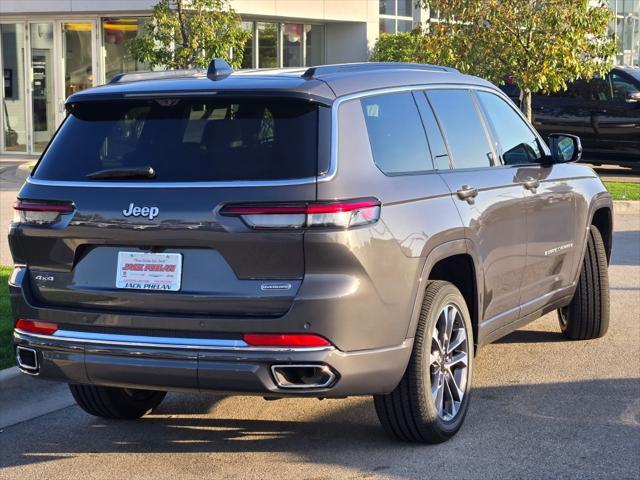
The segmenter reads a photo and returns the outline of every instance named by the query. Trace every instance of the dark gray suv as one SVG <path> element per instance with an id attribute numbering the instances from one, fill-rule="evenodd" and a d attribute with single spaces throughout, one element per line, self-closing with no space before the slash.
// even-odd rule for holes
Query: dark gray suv
<path id="1" fill-rule="evenodd" d="M 612 199 L 590 167 L 571 163 L 581 156 L 578 137 L 553 133 L 549 148 L 501 90 L 486 81 L 435 65 L 359 64 L 312 67 L 306 70 L 233 72 L 218 59 L 205 71 L 121 74 L 108 85 L 73 94 L 66 102 L 68 115 L 19 194 L 9 238 L 16 267 L 10 279 L 17 363 L 25 374 L 69 383 L 77 403 L 90 414 L 110 418 L 138 418 L 159 404 L 168 390 L 229 392 L 275 398 L 289 396 L 335 397 L 374 395 L 376 410 L 385 430 L 402 441 L 441 442 L 456 434 L 468 410 L 473 360 L 478 348 L 555 309 L 563 332 L 570 339 L 600 338 L 607 330 L 609 312 L 607 270 L 612 238 Z"/>

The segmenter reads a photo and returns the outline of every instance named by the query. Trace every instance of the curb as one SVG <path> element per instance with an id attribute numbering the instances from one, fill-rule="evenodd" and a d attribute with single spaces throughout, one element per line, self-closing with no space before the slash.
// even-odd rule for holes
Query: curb
<path id="1" fill-rule="evenodd" d="M 15 177 L 20 180 L 24 182 L 31 173 L 35 165 L 35 161 L 30 161 L 21 164 L 16 168 L 15 173 Z"/>
<path id="2" fill-rule="evenodd" d="M 633 214 L 640 215 L 640 201 L 614 201 L 614 214 Z"/>
<path id="3" fill-rule="evenodd" d="M 0 371 L 0 382 L 6 381 L 11 379 L 19 375 L 20 375 L 20 371 L 17 366 L 13 366 L 15 367 L 11 367 L 1 370 Z"/>

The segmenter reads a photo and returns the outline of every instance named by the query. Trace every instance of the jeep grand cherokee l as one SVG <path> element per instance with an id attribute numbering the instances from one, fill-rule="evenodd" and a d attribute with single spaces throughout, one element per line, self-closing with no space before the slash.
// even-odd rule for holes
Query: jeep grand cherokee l
<path id="1" fill-rule="evenodd" d="M 580 157 L 579 138 L 568 135 L 551 135 L 550 149 L 502 91 L 486 81 L 438 66 L 397 64 L 351 64 L 286 70 L 234 73 L 218 59 L 205 71 L 122 74 L 108 85 L 73 94 L 65 103 L 68 115 L 19 194 L 9 238 L 15 266 L 10 282 L 17 361 L 24 374 L 67 382 L 78 404 L 90 414 L 110 418 L 138 418 L 159 404 L 168 390 L 229 392 L 274 398 L 290 396 L 334 397 L 373 395 L 380 422 L 391 435 L 406 441 L 442 442 L 458 431 L 469 405 L 473 360 L 478 348 L 555 309 L 563 332 L 570 339 L 596 338 L 605 334 L 609 317 L 607 264 L 611 248 L 611 198 L 591 168 L 572 163 Z"/>

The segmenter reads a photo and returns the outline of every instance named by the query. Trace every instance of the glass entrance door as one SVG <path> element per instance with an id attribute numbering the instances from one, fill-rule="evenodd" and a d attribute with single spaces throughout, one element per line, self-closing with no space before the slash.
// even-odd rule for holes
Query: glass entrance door
<path id="1" fill-rule="evenodd" d="M 55 121 L 56 117 L 54 103 L 55 85 L 54 64 L 54 36 L 53 23 L 30 23 L 30 41 L 31 45 L 30 54 L 32 119 L 31 123 L 32 133 L 32 152 L 42 152 L 53 134 L 55 127 Z"/>
<path id="2" fill-rule="evenodd" d="M 2 97 L 0 109 L 0 125 L 2 125 L 2 135 L 0 139 L 0 153 L 6 152 L 13 153 L 26 153 L 28 147 L 27 122 L 27 107 L 25 77 L 25 62 L 24 58 L 25 40 L 24 24 L 19 23 L 0 24 L 0 59 L 2 75 L 0 78 Z"/>

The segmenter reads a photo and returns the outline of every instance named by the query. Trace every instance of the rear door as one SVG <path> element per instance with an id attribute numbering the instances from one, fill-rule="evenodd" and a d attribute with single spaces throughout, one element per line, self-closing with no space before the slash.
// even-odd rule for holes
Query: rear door
<path id="1" fill-rule="evenodd" d="M 480 306 L 481 336 L 517 319 L 519 312 L 520 286 L 526 259 L 526 230 L 524 200 L 524 191 L 511 171 L 497 167 L 495 148 L 471 92 L 465 89 L 427 90 L 426 96 L 434 112 L 446 141 L 448 158 L 436 159 L 440 176 L 444 179 L 453 195 L 468 237 L 473 243 L 483 273 L 484 285 L 480 285 L 482 301 Z M 445 160 L 449 160 L 452 169 L 444 169 Z"/>
<path id="2" fill-rule="evenodd" d="M 533 312 L 553 300 L 553 295 L 562 296 L 572 281 L 573 262 L 577 246 L 574 242 L 577 237 L 576 195 L 571 180 L 573 172 L 570 165 L 541 165 L 540 161 L 546 152 L 536 134 L 516 111 L 512 105 L 496 94 L 479 90 L 476 95 L 496 139 L 503 170 L 509 173 L 525 194 L 525 224 L 527 251 L 525 267 L 523 271 L 521 293 L 521 317 Z"/>
<path id="3" fill-rule="evenodd" d="M 304 275 L 302 230 L 263 231 L 249 228 L 241 218 L 220 215 L 221 206 L 238 202 L 315 201 L 318 166 L 318 105 L 286 99 L 164 99 L 78 104 L 71 107 L 69 116 L 19 196 L 25 206 L 22 222 L 14 224 L 9 241 L 15 262 L 29 266 L 31 293 L 36 304 L 125 312 L 150 312 L 237 316 L 278 316 L 288 310 Z M 35 213 L 29 210 L 60 204 L 71 206 L 72 213 L 61 213 L 49 223 L 33 221 Z M 141 167 L 155 171 L 152 178 L 131 176 L 113 177 Z"/>
<path id="4" fill-rule="evenodd" d="M 588 104 L 590 99 L 590 85 L 582 79 L 567 84 L 566 90 L 547 95 L 541 94 L 532 94 L 532 102 L 533 124 L 540 134 L 545 138 L 551 133 L 562 132 L 580 136 L 586 149 L 595 149 L 595 138 L 591 123 L 591 111 Z"/>
<path id="5" fill-rule="evenodd" d="M 640 82 L 624 72 L 613 70 L 603 79 L 599 81 L 599 91 L 598 100 L 591 103 L 592 123 L 596 139 L 597 156 L 594 160 L 601 159 L 605 160 L 624 161 L 640 164 Z"/>

